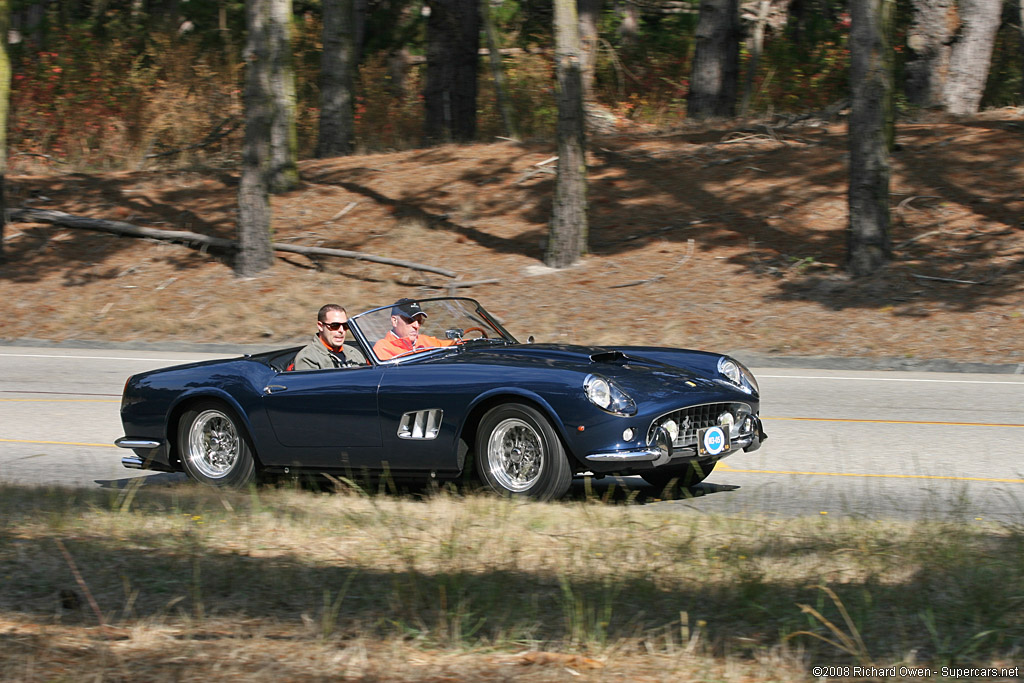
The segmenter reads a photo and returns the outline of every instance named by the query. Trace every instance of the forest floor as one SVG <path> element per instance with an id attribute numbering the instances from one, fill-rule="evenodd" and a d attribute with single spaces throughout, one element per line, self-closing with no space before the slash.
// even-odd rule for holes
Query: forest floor
<path id="1" fill-rule="evenodd" d="M 589 140 L 590 253 L 571 269 L 551 270 L 542 264 L 554 189 L 554 144 L 500 141 L 301 162 L 302 186 L 272 199 L 275 242 L 350 250 L 451 270 L 456 278 L 362 260 L 278 253 L 274 267 L 258 278 L 236 278 L 228 255 L 183 245 L 42 224 L 9 223 L 3 240 L 8 262 L 0 268 L 0 299 L 4 313 L 0 341 L 212 342 L 271 346 L 305 342 L 320 304 L 338 301 L 352 314 L 406 296 L 423 297 L 453 292 L 478 299 L 520 339 L 577 343 L 647 343 L 741 353 L 1024 363 L 1024 109 L 1002 109 L 966 119 L 923 118 L 898 124 L 891 183 L 893 263 L 875 278 L 851 279 L 844 272 L 847 213 L 847 144 L 845 124 L 806 121 L 776 128 L 760 123 L 688 124 L 672 130 L 624 129 Z M 56 209 L 73 215 L 234 238 L 238 181 L 236 168 L 153 169 L 110 173 L 68 172 L 30 157 L 14 157 L 8 172 L 8 207 Z"/>

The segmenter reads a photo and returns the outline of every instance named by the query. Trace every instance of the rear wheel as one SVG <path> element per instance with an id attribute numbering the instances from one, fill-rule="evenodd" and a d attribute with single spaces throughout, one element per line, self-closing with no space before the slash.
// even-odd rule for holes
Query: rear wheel
<path id="1" fill-rule="evenodd" d="M 512 403 L 495 407 L 488 412 L 481 421 L 476 442 L 476 466 L 478 475 L 487 486 L 504 495 L 528 497 L 540 500 L 558 499 L 565 494 L 571 485 L 572 475 L 567 456 L 560 439 L 547 418 L 535 408 L 524 404 Z"/>
<path id="2" fill-rule="evenodd" d="M 248 436 L 241 422 L 230 408 L 218 401 L 203 401 L 192 406 L 183 414 L 178 427 L 178 450 L 186 473 L 196 481 L 218 487 L 242 488 L 254 482 L 256 478 L 255 460 Z"/>
<path id="3" fill-rule="evenodd" d="M 650 472 L 641 474 L 642 478 L 655 488 L 659 494 L 670 493 L 677 488 L 690 488 L 703 481 L 711 474 L 714 469 L 716 461 L 696 461 L 686 465 L 671 467 L 662 467 Z"/>

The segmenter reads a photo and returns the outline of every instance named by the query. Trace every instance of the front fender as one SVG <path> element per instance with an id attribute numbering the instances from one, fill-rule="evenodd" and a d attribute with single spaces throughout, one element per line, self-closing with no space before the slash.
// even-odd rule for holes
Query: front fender
<path id="1" fill-rule="evenodd" d="M 495 405 L 519 398 L 535 405 L 544 412 L 565 443 L 568 443 L 568 432 L 562 420 L 555 409 L 548 400 L 536 392 L 520 387 L 511 386 L 491 389 L 480 394 L 469 404 L 466 414 L 458 429 L 459 438 L 463 438 L 467 431 L 475 431 L 475 427 L 485 412 Z"/>

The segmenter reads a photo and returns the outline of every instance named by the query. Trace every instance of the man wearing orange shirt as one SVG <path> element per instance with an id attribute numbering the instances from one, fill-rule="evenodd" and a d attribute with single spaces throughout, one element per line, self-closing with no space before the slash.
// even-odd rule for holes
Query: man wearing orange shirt
<path id="1" fill-rule="evenodd" d="M 404 297 L 394 304 L 391 311 L 392 330 L 374 345 L 374 352 L 380 360 L 387 360 L 405 354 L 430 348 L 455 345 L 456 340 L 444 340 L 418 333 L 427 316 L 422 310 L 418 302 Z"/>

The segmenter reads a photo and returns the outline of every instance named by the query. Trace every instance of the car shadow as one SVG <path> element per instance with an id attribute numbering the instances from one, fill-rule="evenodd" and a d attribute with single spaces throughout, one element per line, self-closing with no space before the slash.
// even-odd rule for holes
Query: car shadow
<path id="1" fill-rule="evenodd" d="M 729 492 L 739 489 L 740 485 L 718 484 L 710 482 L 703 482 L 691 488 L 679 487 L 668 489 L 659 489 L 649 484 L 638 476 L 607 476 L 602 478 L 582 477 L 574 480 L 571 488 L 565 500 L 598 501 L 609 504 L 649 504 L 675 500 L 684 500 L 698 498 L 710 495 Z"/>
<path id="2" fill-rule="evenodd" d="M 574 479 L 569 490 L 562 500 L 616 505 L 623 504 L 642 505 L 691 499 L 738 490 L 739 485 L 704 482 L 691 488 L 676 487 L 670 490 L 658 490 L 638 476 L 609 476 L 598 478 L 586 476 Z M 338 478 L 309 473 L 301 476 L 283 476 L 261 482 L 260 487 L 280 488 L 284 487 L 321 493 L 357 489 L 364 494 L 400 497 L 404 496 L 429 497 L 442 488 L 464 494 L 487 490 L 478 485 L 459 482 L 396 481 L 377 479 L 370 481 L 361 480 L 351 482 L 354 486 L 342 485 Z M 194 483 L 182 472 L 109 479 L 95 479 L 95 483 L 102 489 L 123 490 L 130 486 L 154 487 L 189 486 Z"/>
<path id="3" fill-rule="evenodd" d="M 183 473 L 158 473 L 150 475 L 131 477 L 127 477 L 119 479 L 97 479 L 93 481 L 101 488 L 122 490 L 134 483 L 137 486 L 166 486 L 179 485 L 189 481 L 187 476 Z"/>

